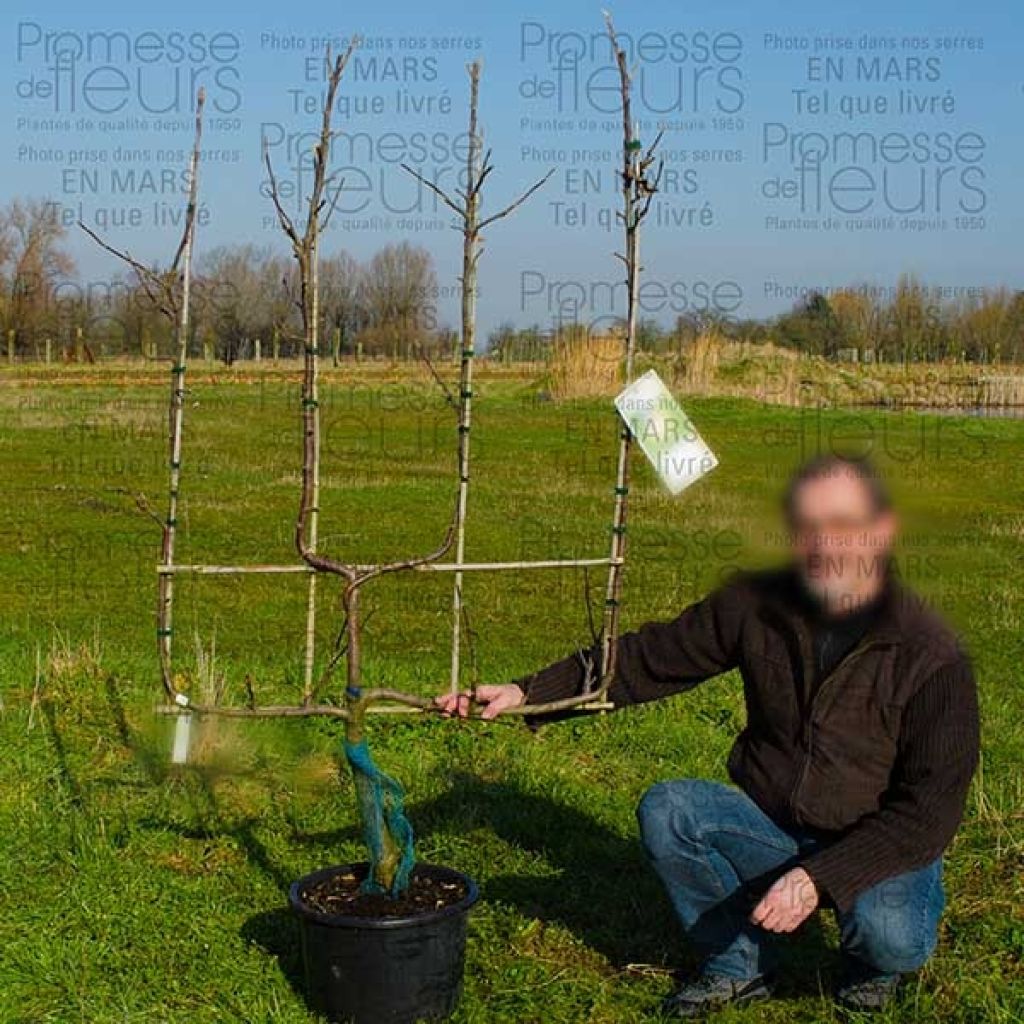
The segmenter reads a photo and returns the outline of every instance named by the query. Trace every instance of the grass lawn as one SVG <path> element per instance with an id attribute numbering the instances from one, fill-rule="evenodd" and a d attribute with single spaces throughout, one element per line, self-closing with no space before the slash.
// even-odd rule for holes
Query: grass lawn
<path id="1" fill-rule="evenodd" d="M 171 723 L 151 713 L 159 697 L 154 624 L 159 527 L 135 505 L 140 492 L 164 514 L 166 373 L 119 367 L 0 375 L 0 849 L 0 1022 L 41 1022 L 313 1022 L 303 1002 L 296 930 L 284 905 L 287 884 L 308 870 L 363 857 L 349 780 L 337 781 L 338 722 L 207 722 L 197 731 L 197 764 L 182 771 L 169 765 Z M 1024 705 L 1020 668 L 1024 565 L 1024 422 L 904 414 L 795 410 L 739 399 L 701 399 L 686 404 L 722 465 L 679 499 L 667 498 L 636 455 L 624 613 L 626 629 L 679 612 L 733 566 L 765 563 L 777 556 L 776 502 L 787 470 L 822 447 L 871 452 L 890 473 L 906 525 L 898 566 L 967 637 L 982 693 L 984 753 L 964 823 L 946 859 L 947 906 L 938 952 L 885 1021 L 1020 1021 L 1024 1002 Z M 725 755 L 744 718 L 737 676 L 725 676 L 661 704 L 529 729 L 518 722 L 462 724 L 409 717 L 374 718 L 370 736 L 379 763 L 405 783 L 421 860 L 455 866 L 478 879 L 483 897 L 471 917 L 464 997 L 455 1021 L 622 1024 L 653 1020 L 674 968 L 693 961 L 638 843 L 633 809 L 647 785 L 670 776 L 725 778 Z M 472 560 L 606 554 L 616 426 L 606 402 L 541 402 L 531 381 L 483 373 L 476 394 L 467 557 Z M 452 500 L 454 417 L 421 372 L 391 380 L 328 370 L 322 396 L 325 436 L 320 549 L 365 561 L 428 551 L 442 535 Z M 296 375 L 206 370 L 189 378 L 179 561 L 291 562 L 300 457 Z M 294 699 L 300 685 L 305 586 L 301 576 L 182 580 L 176 590 L 176 656 L 182 672 L 211 661 L 229 702 L 244 702 L 246 675 L 262 700 Z M 587 639 L 586 587 L 597 605 L 603 576 L 542 570 L 516 577 L 474 574 L 465 585 L 472 639 L 467 675 L 502 682 L 548 663 Z M 419 575 L 373 582 L 366 591 L 365 680 L 432 694 L 447 681 L 451 579 Z M 825 913 L 793 937 L 782 1000 L 720 1015 L 719 1021 L 830 1021 L 835 925 Z M 339 624 L 337 583 L 320 586 L 319 665 L 324 664 Z"/>

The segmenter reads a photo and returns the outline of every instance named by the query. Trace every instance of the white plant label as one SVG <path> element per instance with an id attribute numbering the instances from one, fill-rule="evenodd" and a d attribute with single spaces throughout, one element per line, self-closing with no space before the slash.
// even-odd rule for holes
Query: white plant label
<path id="1" fill-rule="evenodd" d="M 672 495 L 678 494 L 718 465 L 717 458 L 701 437 L 690 419 L 654 370 L 649 370 L 622 391 L 615 399 L 616 408 L 659 477 Z"/>
<path id="2" fill-rule="evenodd" d="M 176 716 L 171 762 L 176 765 L 186 764 L 188 760 L 191 732 L 191 722 L 193 715 L 189 713 Z"/>

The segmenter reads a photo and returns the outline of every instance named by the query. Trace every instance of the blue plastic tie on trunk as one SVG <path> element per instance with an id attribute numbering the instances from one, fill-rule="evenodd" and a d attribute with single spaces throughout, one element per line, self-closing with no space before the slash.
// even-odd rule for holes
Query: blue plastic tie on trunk
<path id="1" fill-rule="evenodd" d="M 361 885 L 363 893 L 381 893 L 388 891 L 378 878 L 379 867 L 384 851 L 384 836 L 386 831 L 400 852 L 400 859 L 389 894 L 395 898 L 406 890 L 415 860 L 412 828 L 404 812 L 404 790 L 400 783 L 381 771 L 374 762 L 365 738 L 354 744 L 344 740 L 344 753 L 353 773 L 365 841 L 370 853 L 370 870 Z"/>

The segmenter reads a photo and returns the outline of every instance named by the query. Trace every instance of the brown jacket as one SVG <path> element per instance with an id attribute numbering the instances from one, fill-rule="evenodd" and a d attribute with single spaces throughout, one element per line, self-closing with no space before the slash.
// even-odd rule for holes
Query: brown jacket
<path id="1" fill-rule="evenodd" d="M 858 893 L 879 881 L 927 863 L 941 854 L 958 828 L 980 748 L 976 684 L 968 657 L 951 629 L 890 571 L 886 575 L 880 613 L 854 648 L 808 696 L 813 674 L 810 625 L 798 597 L 798 581 L 792 567 L 739 574 L 668 622 L 650 623 L 618 639 L 616 672 L 608 697 L 617 707 L 644 702 L 686 690 L 719 673 L 738 667 L 743 683 L 748 718 L 728 757 L 728 774 L 780 827 L 808 827 L 826 840 L 825 847 L 801 863 L 839 910 L 849 909 Z M 571 656 L 519 682 L 532 704 L 578 693 L 583 677 L 580 656 Z"/>

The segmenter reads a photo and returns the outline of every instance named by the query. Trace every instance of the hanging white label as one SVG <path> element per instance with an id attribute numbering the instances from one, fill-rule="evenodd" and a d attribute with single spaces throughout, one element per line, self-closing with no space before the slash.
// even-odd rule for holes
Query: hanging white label
<path id="1" fill-rule="evenodd" d="M 171 759 L 173 764 L 180 765 L 188 762 L 192 720 L 193 716 L 190 712 L 176 716 L 172 753 Z"/>
<path id="2" fill-rule="evenodd" d="M 717 466 L 717 458 L 701 437 L 690 419 L 654 370 L 649 370 L 622 391 L 615 399 L 615 405 L 640 447 L 671 494 L 676 495 Z"/>

